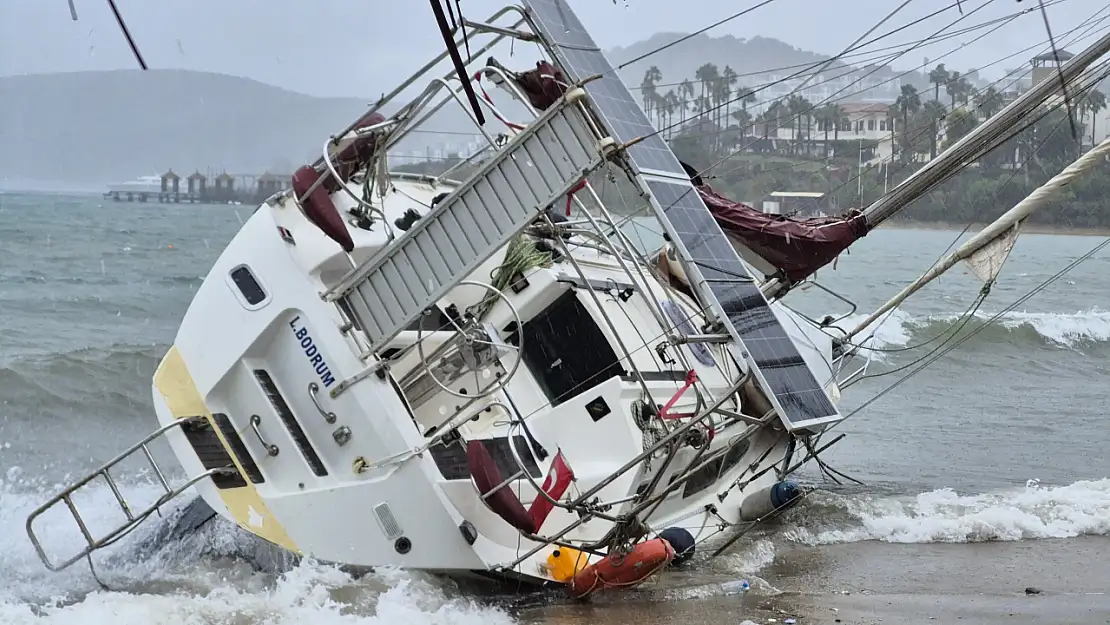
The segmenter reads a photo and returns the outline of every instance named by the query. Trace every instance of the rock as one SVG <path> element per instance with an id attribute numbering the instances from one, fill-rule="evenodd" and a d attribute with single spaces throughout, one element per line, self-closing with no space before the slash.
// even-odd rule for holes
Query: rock
<path id="1" fill-rule="evenodd" d="M 1041 593 L 1042 591 L 1039 589 L 1035 587 L 1027 587 L 1025 590 L 1025 594 L 1030 595 L 1036 595 Z"/>

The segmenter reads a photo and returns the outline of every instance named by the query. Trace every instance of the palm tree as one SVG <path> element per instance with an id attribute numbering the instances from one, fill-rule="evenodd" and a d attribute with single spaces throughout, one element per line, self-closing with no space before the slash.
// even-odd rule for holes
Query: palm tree
<path id="1" fill-rule="evenodd" d="M 712 86 L 716 84 L 720 77 L 719 71 L 716 65 L 712 63 L 705 63 L 696 70 L 695 77 L 701 84 L 701 101 L 703 113 L 709 111 L 712 93 L 711 90 Z"/>
<path id="2" fill-rule="evenodd" d="M 695 90 L 692 82 L 688 79 L 684 79 L 679 86 L 679 92 L 678 94 L 681 99 L 681 117 L 680 121 L 684 123 L 686 119 L 686 114 L 688 109 L 689 103 L 694 96 Z"/>
<path id="3" fill-rule="evenodd" d="M 913 151 L 909 146 L 909 138 L 908 133 L 910 116 L 920 109 L 922 104 L 920 97 L 916 88 L 911 85 L 902 85 L 901 89 L 901 93 L 895 103 L 900 115 L 901 122 L 901 135 L 907 149 L 903 151 L 903 155 L 913 155 Z"/>
<path id="4" fill-rule="evenodd" d="M 964 106 L 967 106 L 971 97 L 974 93 L 974 87 L 970 81 L 965 77 L 961 77 L 957 82 L 957 88 L 958 98 Z"/>
<path id="5" fill-rule="evenodd" d="M 662 79 L 661 71 L 658 67 L 653 65 L 646 71 L 641 84 L 641 95 L 645 112 L 650 114 L 651 108 L 658 96 L 656 86 Z"/>
<path id="6" fill-rule="evenodd" d="M 786 102 L 786 107 L 792 123 L 792 139 L 795 143 L 795 153 L 805 135 L 799 132 L 803 123 L 808 127 L 809 112 L 812 108 L 812 104 L 808 100 L 802 96 L 795 94 L 789 97 Z"/>
<path id="7" fill-rule="evenodd" d="M 788 115 L 781 100 L 776 100 L 769 105 L 759 116 L 757 121 L 765 126 L 764 136 L 775 139 L 778 139 L 778 130 L 781 126 L 781 120 Z"/>
<path id="8" fill-rule="evenodd" d="M 752 123 L 752 116 L 748 111 L 741 109 L 732 112 L 731 116 L 736 122 L 737 131 L 734 136 L 735 143 L 742 143 L 747 135 L 747 131 Z"/>
<path id="9" fill-rule="evenodd" d="M 951 108 L 954 109 L 956 105 L 956 100 L 959 93 L 961 76 L 959 71 L 952 71 L 949 75 L 948 80 L 945 84 L 946 93 L 951 97 Z"/>
<path id="10" fill-rule="evenodd" d="M 930 144 L 930 159 L 936 158 L 937 154 L 937 143 L 939 124 L 946 116 L 947 111 L 943 104 L 936 100 L 923 103 L 923 113 L 925 117 L 929 122 L 929 127 L 931 131 Z"/>
<path id="11" fill-rule="evenodd" d="M 940 62 L 934 69 L 929 72 L 928 77 L 929 82 L 933 84 L 934 90 L 934 100 L 939 102 L 939 92 L 941 85 L 947 84 L 949 77 L 949 73 L 946 69 L 944 64 Z"/>
<path id="12" fill-rule="evenodd" d="M 730 111 L 733 92 L 733 88 L 737 85 L 739 78 L 737 74 L 730 66 L 726 65 L 723 71 L 722 78 L 723 87 L 721 91 L 724 105 L 723 115 L 720 110 L 718 119 L 722 121 L 721 126 L 727 125 L 727 121 Z"/>
<path id="13" fill-rule="evenodd" d="M 886 114 L 887 120 L 891 133 L 891 142 L 892 160 L 894 155 L 900 153 L 898 137 L 897 133 L 902 131 L 901 126 L 895 122 L 900 116 L 900 109 L 898 103 L 896 102 L 887 107 Z"/>
<path id="14" fill-rule="evenodd" d="M 977 107 L 984 119 L 988 119 L 1001 110 L 1003 106 L 1001 94 L 991 85 L 976 97 Z"/>
<path id="15" fill-rule="evenodd" d="M 1098 112 L 1108 107 L 1105 94 L 1101 91 L 1097 89 L 1092 89 L 1085 98 L 1082 105 L 1085 109 L 1091 113 L 1091 138 L 1092 146 L 1096 145 L 1095 137 L 1096 127 L 1096 120 Z"/>
<path id="16" fill-rule="evenodd" d="M 843 110 L 839 105 L 832 103 L 824 105 L 815 112 L 815 116 L 819 123 L 823 128 L 824 134 L 825 156 L 831 156 L 829 137 L 830 126 L 834 128 L 834 133 L 838 134 L 840 122 L 844 115 Z"/>
<path id="17" fill-rule="evenodd" d="M 652 101 L 652 105 L 655 116 L 657 129 L 661 129 L 665 128 L 665 122 L 667 113 L 666 108 L 665 97 L 656 93 Z"/>
<path id="18" fill-rule="evenodd" d="M 842 107 L 834 104 L 832 107 L 836 112 L 834 120 L 834 141 L 839 141 L 839 130 L 842 125 L 850 124 L 850 119 Z"/>
<path id="19" fill-rule="evenodd" d="M 685 102 L 680 99 L 673 89 L 667 92 L 663 98 L 664 105 L 666 109 L 668 118 L 667 121 L 668 134 L 673 135 L 673 114 L 680 109 L 684 110 Z"/>
<path id="20" fill-rule="evenodd" d="M 742 86 L 736 90 L 736 96 L 743 110 L 747 111 L 748 106 L 755 103 L 757 100 L 756 94 L 752 89 Z"/>

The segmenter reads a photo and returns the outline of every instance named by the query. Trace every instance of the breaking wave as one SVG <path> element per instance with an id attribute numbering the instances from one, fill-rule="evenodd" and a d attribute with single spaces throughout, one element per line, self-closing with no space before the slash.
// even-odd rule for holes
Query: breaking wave
<path id="1" fill-rule="evenodd" d="M 810 545 L 816 545 L 874 540 L 895 543 L 962 543 L 1051 538 L 1068 538 L 1085 535 L 1110 535 L 1110 478 L 1092 481 L 1081 481 L 1062 486 L 1043 486 L 1032 480 L 1023 488 L 986 494 L 962 495 L 951 489 L 939 489 L 908 497 L 847 496 L 828 492 L 815 494 L 797 516 L 797 524 L 784 530 L 783 537 L 788 540 Z"/>
<path id="2" fill-rule="evenodd" d="M 140 531 L 153 532 L 148 525 L 103 556 L 93 557 L 98 575 L 111 590 L 101 589 L 83 561 L 59 573 L 49 573 L 38 560 L 22 527 L 27 515 L 60 487 L 56 485 L 32 484 L 20 477 L 22 472 L 9 470 L 7 477 L 0 474 L 0 623 L 7 625 L 43 625 L 80 623 L 84 625 L 167 625 L 183 623 L 221 623 L 281 625 L 301 623 L 359 625 L 512 625 L 515 621 L 505 610 L 473 601 L 447 583 L 418 573 L 382 570 L 357 580 L 333 567 L 306 561 L 281 574 L 258 572 L 246 564 L 219 559 L 221 554 L 231 554 L 253 539 L 227 525 L 209 524 L 196 540 L 180 543 L 154 557 L 138 560 L 118 557 L 141 539 Z M 43 517 L 36 527 L 48 549 L 57 557 L 76 553 L 83 541 L 69 519 Z M 94 491 L 77 503 L 82 515 L 95 525 L 115 518 L 119 513 L 109 489 L 92 487 Z M 122 489 L 127 498 L 140 501 L 159 492 L 154 485 L 132 483 Z"/>
<path id="3" fill-rule="evenodd" d="M 117 343 L 102 347 L 89 347 L 62 353 L 24 353 L 0 359 L 0 395 L 6 399 L 7 411 L 18 412 L 28 408 L 38 411 L 72 409 L 81 415 L 93 411 L 107 414 L 125 407 L 138 406 L 145 407 L 148 403 L 150 378 L 168 346 L 155 344 L 135 345 Z"/>
<path id="4" fill-rule="evenodd" d="M 1053 313 L 1014 311 L 1005 313 L 998 320 L 979 332 L 974 340 L 988 342 L 1020 342 L 1076 349 L 1110 343 L 1110 311 L 1094 309 L 1072 313 Z M 919 344 L 943 333 L 962 317 L 958 314 L 946 314 L 923 316 L 914 316 L 896 309 L 872 324 L 868 332 L 875 332 L 868 345 L 877 348 L 895 348 Z M 970 322 L 961 330 L 962 334 L 980 326 L 995 315 L 993 313 L 978 311 Z M 837 324 L 846 328 L 865 319 L 861 314 Z"/>

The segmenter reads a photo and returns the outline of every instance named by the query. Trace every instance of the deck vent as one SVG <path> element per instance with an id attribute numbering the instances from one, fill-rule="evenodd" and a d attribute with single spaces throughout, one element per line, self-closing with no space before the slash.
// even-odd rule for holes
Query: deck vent
<path id="1" fill-rule="evenodd" d="M 392 540 L 400 538 L 403 534 L 402 529 L 395 518 L 388 504 L 383 502 L 374 507 L 374 512 L 377 520 L 381 528 L 387 539 Z"/>
<path id="2" fill-rule="evenodd" d="M 302 455 L 316 476 L 321 477 L 329 475 L 327 469 L 301 427 L 295 416 L 270 375 L 265 369 L 255 369 L 253 373 L 275 410 L 278 416 L 289 432 Z"/>

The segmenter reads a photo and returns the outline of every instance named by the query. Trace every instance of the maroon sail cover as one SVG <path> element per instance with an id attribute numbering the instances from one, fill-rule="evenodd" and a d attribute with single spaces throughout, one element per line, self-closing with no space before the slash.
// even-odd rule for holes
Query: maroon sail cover
<path id="1" fill-rule="evenodd" d="M 330 171 L 320 172 L 308 165 L 302 166 L 292 175 L 292 188 L 309 220 L 322 230 L 327 236 L 336 242 L 348 253 L 354 249 L 353 240 L 339 211 L 329 195 L 338 192 L 343 184 L 370 159 L 376 147 L 377 135 L 371 134 L 355 140 L 333 157 L 333 164 L 341 180 L 331 175 Z M 355 131 L 386 121 L 380 113 L 366 113 L 354 126 Z M 321 177 L 323 179 L 310 195 L 305 195 Z"/>
<path id="2" fill-rule="evenodd" d="M 300 200 L 301 206 L 309 220 L 322 230 L 327 236 L 337 243 L 348 253 L 354 249 L 353 240 L 338 210 L 332 201 L 325 183 L 320 184 L 306 197 L 306 193 L 319 178 L 331 175 L 318 173 L 313 167 L 306 165 L 298 169 L 292 177 L 292 188 L 294 193 Z"/>
<path id="3" fill-rule="evenodd" d="M 323 184 L 332 192 L 338 191 L 342 185 L 372 157 L 377 144 L 377 135 L 369 134 L 353 141 L 333 158 L 333 163 L 343 182 L 336 181 L 330 174 Z M 385 121 L 385 117 L 378 112 L 369 112 L 361 117 L 354 126 L 354 130 L 361 130 Z"/>
<path id="4" fill-rule="evenodd" d="M 532 106 L 538 110 L 545 110 L 557 101 L 565 91 L 566 78 L 562 72 L 547 61 L 539 61 L 535 69 L 517 74 L 514 79 L 518 86 L 529 99 Z"/>
<path id="5" fill-rule="evenodd" d="M 800 219 L 765 213 L 743 203 L 731 200 L 721 195 L 706 184 L 696 185 L 701 180 L 694 180 L 699 194 L 724 232 L 778 269 L 791 284 L 803 280 L 825 265 L 831 262 L 854 242 L 868 233 L 868 226 L 862 214 L 857 213 L 839 217 L 820 217 Z"/>

